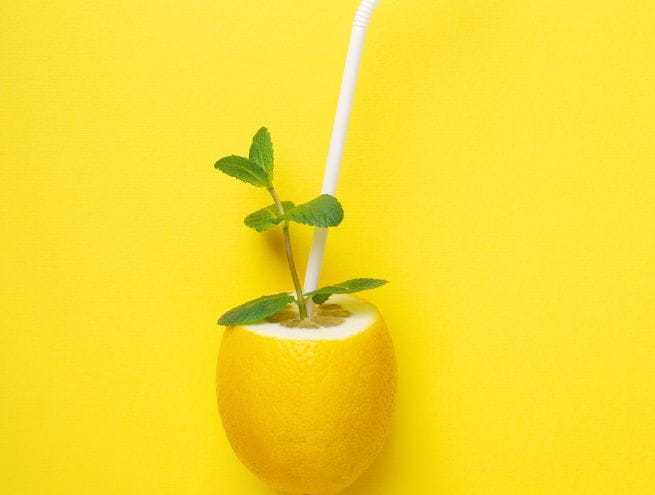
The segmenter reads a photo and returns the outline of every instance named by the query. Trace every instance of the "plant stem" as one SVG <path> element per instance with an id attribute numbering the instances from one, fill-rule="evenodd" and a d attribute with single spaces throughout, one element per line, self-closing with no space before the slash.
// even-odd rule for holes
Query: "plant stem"
<path id="1" fill-rule="evenodd" d="M 307 312 L 306 305 L 300 282 L 298 276 L 293 255 L 289 231 L 289 222 L 285 220 L 281 223 L 284 239 L 286 254 L 296 294 L 296 298 L 301 320 L 307 318 Z M 284 208 L 274 188 L 272 187 L 267 188 L 273 199 L 280 215 L 284 215 Z"/>

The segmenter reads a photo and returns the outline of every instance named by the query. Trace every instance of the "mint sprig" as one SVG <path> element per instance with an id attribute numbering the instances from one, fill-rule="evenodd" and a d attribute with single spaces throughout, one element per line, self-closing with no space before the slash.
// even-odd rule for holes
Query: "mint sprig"
<path id="1" fill-rule="evenodd" d="M 257 187 L 271 187 L 271 181 L 266 171 L 257 163 L 247 158 L 235 155 L 231 155 L 220 159 L 214 164 L 215 168 L 227 174 L 240 180 L 251 184 Z"/>
<path id="2" fill-rule="evenodd" d="M 232 155 L 221 158 L 215 164 L 216 169 L 228 175 L 257 187 L 265 187 L 273 199 L 274 203 L 250 214 L 244 218 L 244 224 L 260 233 L 279 225 L 282 230 L 286 255 L 294 287 L 295 297 L 285 292 L 261 297 L 247 302 L 228 311 L 219 318 L 218 324 L 229 326 L 259 322 L 293 302 L 297 303 L 300 320 L 307 318 L 307 301 L 310 297 L 316 304 L 322 304 L 333 294 L 352 293 L 375 288 L 385 284 L 385 280 L 366 278 L 351 279 L 341 283 L 328 286 L 303 294 L 294 260 L 289 229 L 289 222 L 324 228 L 339 226 L 344 217 L 343 207 L 333 195 L 323 194 L 305 203 L 295 204 L 290 201 L 281 201 L 273 185 L 274 155 L 272 141 L 268 130 L 262 126 L 253 138 L 248 157 Z"/>
<path id="3" fill-rule="evenodd" d="M 286 213 L 281 218 L 285 220 L 290 220 L 302 224 L 318 227 L 334 227 L 339 225 L 343 219 L 344 213 L 341 205 L 335 197 L 327 194 L 323 194 L 318 197 L 308 202 L 296 206 L 288 210 L 285 209 Z"/>
<path id="4" fill-rule="evenodd" d="M 265 231 L 277 225 L 283 219 L 279 212 L 275 203 L 269 206 L 256 211 L 245 217 L 244 222 L 247 226 L 254 229 L 259 232 Z M 294 207 L 294 203 L 290 201 L 282 201 L 281 203 L 285 211 L 292 209 Z"/>
<path id="5" fill-rule="evenodd" d="M 323 287 L 310 292 L 304 293 L 305 297 L 312 297 L 313 301 L 318 304 L 322 304 L 327 301 L 330 296 L 334 294 L 342 294 L 359 292 L 376 288 L 389 282 L 385 280 L 369 278 L 356 278 L 336 284 Z"/>
<path id="6" fill-rule="evenodd" d="M 269 132 L 264 126 L 258 130 L 253 139 L 249 152 L 249 159 L 259 165 L 267 174 L 271 182 L 273 177 L 274 155 L 271 137 Z"/>
<path id="7" fill-rule="evenodd" d="M 255 323 L 275 313 L 289 304 L 294 301 L 294 297 L 287 293 L 272 294 L 274 295 L 263 296 L 247 302 L 228 311 L 219 318 L 218 324 L 230 326 L 240 324 Z"/>

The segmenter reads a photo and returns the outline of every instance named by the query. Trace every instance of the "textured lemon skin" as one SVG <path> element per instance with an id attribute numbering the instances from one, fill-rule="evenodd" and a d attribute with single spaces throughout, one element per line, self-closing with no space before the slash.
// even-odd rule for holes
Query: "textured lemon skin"
<path id="1" fill-rule="evenodd" d="M 337 494 L 353 482 L 369 466 L 380 451 L 389 430 L 396 385 L 396 370 L 392 342 L 382 319 L 377 311 L 373 324 L 364 331 L 343 340 L 290 340 L 261 336 L 239 326 L 227 328 L 220 347 L 217 370 L 217 392 L 220 414 L 226 434 L 236 454 L 245 465 L 273 488 L 288 494 L 330 495 Z"/>

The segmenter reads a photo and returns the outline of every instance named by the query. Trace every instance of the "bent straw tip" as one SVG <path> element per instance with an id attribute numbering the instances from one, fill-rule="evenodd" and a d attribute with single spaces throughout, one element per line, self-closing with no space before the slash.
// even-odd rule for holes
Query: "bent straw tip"
<path id="1" fill-rule="evenodd" d="M 379 2 L 379 0 L 362 0 L 359 5 L 357 12 L 356 12 L 353 24 L 354 27 L 367 28 L 369 24 L 370 20 L 375 9 Z"/>

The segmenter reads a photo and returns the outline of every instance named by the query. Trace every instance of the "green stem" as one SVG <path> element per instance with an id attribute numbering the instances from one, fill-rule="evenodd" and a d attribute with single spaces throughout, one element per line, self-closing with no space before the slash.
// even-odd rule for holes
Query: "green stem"
<path id="1" fill-rule="evenodd" d="M 281 223 L 284 239 L 286 254 L 296 294 L 297 303 L 301 320 L 307 318 L 307 311 L 305 299 L 303 295 L 302 288 L 298 276 L 293 255 L 289 231 L 289 224 L 286 220 Z M 274 188 L 272 187 L 267 188 L 273 199 L 280 215 L 284 215 L 284 208 Z"/>

